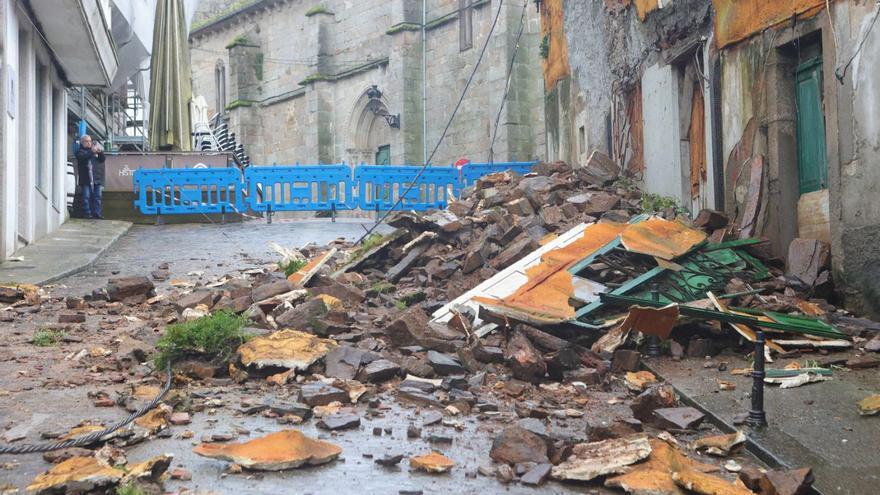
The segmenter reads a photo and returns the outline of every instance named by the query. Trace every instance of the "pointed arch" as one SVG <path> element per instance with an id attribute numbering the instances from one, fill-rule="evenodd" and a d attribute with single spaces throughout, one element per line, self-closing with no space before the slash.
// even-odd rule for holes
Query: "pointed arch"
<path id="1" fill-rule="evenodd" d="M 384 118 L 376 114 L 371 108 L 371 104 L 376 105 L 375 110 L 388 113 L 388 103 L 384 95 L 373 103 L 367 95 L 368 85 L 360 94 L 354 103 L 350 114 L 346 138 L 347 142 L 346 151 L 350 162 L 354 164 L 364 163 L 375 164 L 375 156 L 381 146 L 388 146 L 391 142 L 390 128 Z"/>

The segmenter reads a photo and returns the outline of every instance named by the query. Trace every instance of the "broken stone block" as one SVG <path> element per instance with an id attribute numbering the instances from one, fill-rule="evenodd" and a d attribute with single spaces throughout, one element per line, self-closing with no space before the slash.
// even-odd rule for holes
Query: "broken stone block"
<path id="1" fill-rule="evenodd" d="M 450 356 L 432 350 L 427 352 L 426 357 L 429 364 L 436 373 L 440 375 L 454 375 L 467 373 L 467 371 L 458 360 Z"/>
<path id="2" fill-rule="evenodd" d="M 474 357 L 479 361 L 485 363 L 500 363 L 504 362 L 504 351 L 499 347 L 478 345 L 473 348 Z"/>
<path id="3" fill-rule="evenodd" d="M 759 483 L 762 495 L 806 495 L 811 492 L 810 488 L 813 484 L 813 474 L 811 468 L 804 468 L 800 469 L 793 469 L 785 471 L 767 471 Z"/>
<path id="4" fill-rule="evenodd" d="M 317 424 L 318 427 L 324 429 L 334 431 L 359 427 L 361 421 L 359 416 L 355 413 L 343 412 L 337 412 L 323 417 Z"/>
<path id="5" fill-rule="evenodd" d="M 685 430 L 696 428 L 703 420 L 705 416 L 699 411 L 691 407 L 676 407 L 674 408 L 661 408 L 654 410 L 654 423 L 660 428 Z"/>
<path id="6" fill-rule="evenodd" d="M 548 444 L 545 438 L 520 426 L 508 426 L 494 440 L 489 456 L 498 463 L 514 464 L 526 462 L 543 463 L 549 462 L 548 451 Z"/>
<path id="7" fill-rule="evenodd" d="M 361 381 L 365 381 L 373 383 L 381 382 L 389 380 L 393 378 L 400 373 L 400 366 L 397 364 L 388 360 L 382 359 L 373 361 L 365 366 L 361 373 Z"/>
<path id="8" fill-rule="evenodd" d="M 528 199 L 524 198 L 520 198 L 510 202 L 508 202 L 505 206 L 508 212 L 514 215 L 522 217 L 529 216 L 535 213 L 531 204 Z"/>
<path id="9" fill-rule="evenodd" d="M 581 212 L 590 215 L 598 215 L 610 210 L 616 209 L 620 201 L 620 197 L 616 195 L 600 191 L 598 192 L 591 191 L 573 196 L 568 198 L 567 202 L 574 205 Z"/>
<path id="10" fill-rule="evenodd" d="M 590 441 L 592 442 L 628 436 L 642 432 L 643 428 L 639 420 L 632 418 L 624 418 L 626 419 L 603 420 L 591 421 L 587 424 L 586 433 Z"/>
<path id="11" fill-rule="evenodd" d="M 691 339 L 688 344 L 686 356 L 692 358 L 703 358 L 707 356 L 712 356 L 714 353 L 714 342 L 710 339 Z"/>
<path id="12" fill-rule="evenodd" d="M 437 325 L 430 323 L 427 315 L 420 305 L 416 305 L 409 308 L 399 317 L 386 328 L 386 334 L 393 344 L 399 347 L 417 345 L 443 352 L 454 352 L 457 346 L 455 340 L 460 339 L 461 335 L 449 330 L 445 325 Z"/>
<path id="13" fill-rule="evenodd" d="M 786 274 L 799 280 L 809 287 L 816 285 L 818 279 L 823 270 L 829 267 L 830 261 L 830 245 L 822 241 L 811 239 L 795 238 L 789 246 Z"/>
<path id="14" fill-rule="evenodd" d="M 279 295 L 292 291 L 296 288 L 293 284 L 285 279 L 263 284 L 253 288 L 251 292 L 251 297 L 254 302 L 257 303 L 273 297 Z"/>
<path id="15" fill-rule="evenodd" d="M 288 402 L 282 403 L 278 403 L 272 403 L 267 406 L 263 406 L 276 415 L 281 416 L 289 416 L 291 415 L 299 417 L 306 420 L 312 417 L 312 409 L 307 404 L 299 402 Z"/>
<path id="16" fill-rule="evenodd" d="M 553 466 L 551 463 L 541 463 L 528 470 L 520 479 L 520 483 L 527 486 L 540 486 L 545 482 L 549 475 Z"/>
<path id="17" fill-rule="evenodd" d="M 323 298 L 318 296 L 295 306 L 275 318 L 277 325 L 282 328 L 293 328 L 306 330 L 310 330 L 318 335 L 325 336 L 327 335 L 328 322 L 326 320 L 326 316 L 331 309 Z"/>
<path id="18" fill-rule="evenodd" d="M 579 170 L 587 181 L 593 184 L 600 185 L 604 185 L 613 181 L 617 178 L 620 172 L 620 168 L 615 164 L 613 160 L 605 154 L 595 149 L 590 155 L 583 169 Z"/>
<path id="19" fill-rule="evenodd" d="M 510 366 L 514 377 L 521 380 L 530 381 L 537 381 L 541 379 L 546 375 L 547 369 L 546 364 L 540 352 L 534 347 L 529 339 L 520 331 L 516 329 L 511 336 L 508 342 L 505 357 Z"/>
<path id="20" fill-rule="evenodd" d="M 693 469 L 685 469 L 672 472 L 672 479 L 676 485 L 694 493 L 722 495 L 753 495 L 754 492 L 735 484 L 729 482 L 724 479 Z"/>
<path id="21" fill-rule="evenodd" d="M 139 276 L 133 276 L 129 277 L 118 277 L 109 279 L 106 289 L 108 300 L 112 302 L 129 300 L 134 301 L 143 301 L 150 297 L 155 296 L 155 286 L 147 277 Z"/>
<path id="22" fill-rule="evenodd" d="M 423 246 L 416 246 L 407 253 L 402 260 L 388 270 L 385 279 L 391 283 L 397 283 L 402 277 L 406 275 L 409 271 L 419 260 L 425 249 Z"/>
<path id="23" fill-rule="evenodd" d="M 331 443 L 312 439 L 295 430 L 285 430 L 243 443 L 217 444 L 202 444 L 193 449 L 194 453 L 201 456 L 229 461 L 248 469 L 266 471 L 278 471 L 296 468 L 305 465 L 318 465 L 327 463 L 337 458 L 343 452 L 341 448 Z"/>
<path id="24" fill-rule="evenodd" d="M 509 245 L 500 253 L 496 257 L 490 261 L 490 265 L 497 270 L 503 270 L 531 252 L 536 250 L 540 247 L 538 243 L 530 237 L 524 235 L 523 237 Z"/>
<path id="25" fill-rule="evenodd" d="M 619 373 L 628 371 L 633 372 L 639 370 L 640 362 L 640 353 L 637 351 L 625 349 L 619 349 L 614 352 L 612 363 L 611 371 L 615 373 Z"/>
<path id="26" fill-rule="evenodd" d="M 401 462 L 403 458 L 403 454 L 385 454 L 381 457 L 375 459 L 375 463 L 385 467 L 390 467 L 395 466 Z"/>
<path id="27" fill-rule="evenodd" d="M 188 294 L 184 295 L 173 304 L 175 309 L 179 312 L 183 312 L 185 309 L 194 308 L 200 305 L 204 305 L 210 308 L 213 306 L 214 298 L 213 292 L 206 290 L 198 290 Z"/>
<path id="28" fill-rule="evenodd" d="M 454 465 L 454 462 L 448 458 L 437 452 L 431 452 L 430 454 L 412 457 L 410 460 L 410 466 L 413 470 L 424 471 L 428 473 L 437 474 L 445 473 L 451 470 Z"/>
<path id="29" fill-rule="evenodd" d="M 189 413 L 185 412 L 174 412 L 169 416 L 168 422 L 172 425 L 180 426 L 181 425 L 186 425 L 191 423 L 191 418 Z"/>
<path id="30" fill-rule="evenodd" d="M 654 419 L 654 410 L 662 408 L 672 408 L 675 404 L 675 396 L 674 389 L 668 385 L 659 385 L 650 388 L 635 398 L 630 406 L 634 417 L 643 422 L 652 422 Z"/>
<path id="31" fill-rule="evenodd" d="M 699 213 L 697 217 L 693 222 L 693 227 L 711 232 L 726 227 L 729 221 L 728 217 L 722 212 L 707 209 L 703 209 Z"/>
<path id="32" fill-rule="evenodd" d="M 293 330 L 282 330 L 263 337 L 254 338 L 239 347 L 238 352 L 241 362 L 245 366 L 255 366 L 256 368 L 277 367 L 300 370 L 306 369 L 312 364 L 326 355 L 329 351 L 338 345 L 334 340 L 318 338 L 314 335 Z"/>
<path id="33" fill-rule="evenodd" d="M 59 314 L 58 318 L 58 322 L 67 324 L 84 323 L 86 320 L 86 315 L 84 314 L 68 312 L 64 312 Z"/>
<path id="34" fill-rule="evenodd" d="M 325 366 L 325 376 L 336 378 L 343 380 L 351 380 L 356 377 L 365 358 L 366 351 L 346 345 L 340 345 L 329 351 L 324 358 Z"/>
<path id="35" fill-rule="evenodd" d="M 603 475 L 620 473 L 625 471 L 626 467 L 646 458 L 651 454 L 652 448 L 646 435 L 641 434 L 634 436 L 591 443 L 583 443 L 575 445 L 569 458 L 552 468 L 551 474 L 554 479 L 576 481 L 589 481 Z"/>
<path id="36" fill-rule="evenodd" d="M 90 457 L 94 455 L 93 451 L 88 449 L 76 447 L 70 447 L 59 450 L 46 452 L 42 455 L 43 460 L 51 464 L 57 464 L 74 457 Z"/>
<path id="37" fill-rule="evenodd" d="M 348 393 L 332 386 L 319 382 L 313 382 L 302 385 L 301 392 L 303 402 L 312 407 L 319 406 L 325 406 L 333 402 L 340 402 L 344 403 L 349 401 Z"/>

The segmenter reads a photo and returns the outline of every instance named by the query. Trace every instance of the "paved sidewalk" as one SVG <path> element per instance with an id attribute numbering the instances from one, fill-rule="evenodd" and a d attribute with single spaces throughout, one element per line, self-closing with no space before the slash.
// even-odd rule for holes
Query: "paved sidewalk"
<path id="1" fill-rule="evenodd" d="M 858 401 L 880 390 L 880 376 L 876 369 L 856 370 L 835 370 L 831 380 L 790 389 L 765 385 L 765 407 L 770 427 L 752 432 L 746 426 L 733 426 L 733 416 L 750 410 L 751 377 L 732 376 L 729 370 L 749 367 L 750 363 L 736 356 L 720 355 L 712 359 L 715 363 L 728 362 L 728 371 L 721 372 L 714 368 L 703 368 L 704 359 L 685 359 L 677 363 L 667 357 L 659 359 L 644 358 L 646 366 L 673 386 L 684 398 L 703 411 L 720 427 L 727 430 L 742 429 L 748 433 L 750 451 L 770 465 L 778 464 L 789 468 L 812 467 L 816 480 L 814 488 L 824 495 L 835 494 L 860 495 L 877 492 L 880 485 L 880 459 L 877 455 L 877 448 L 880 443 L 880 417 L 859 417 L 856 406 Z M 716 378 L 737 383 L 734 391 L 720 391 Z M 792 360 L 782 358 L 768 367 L 780 368 Z"/>
<path id="2" fill-rule="evenodd" d="M 12 282 L 41 285 L 49 283 L 78 272 L 90 266 L 131 228 L 132 224 L 128 222 L 105 220 L 100 221 L 92 220 L 70 219 L 53 233 L 15 252 L 13 258 L 22 258 L 22 261 L 7 261 L 0 264 L 0 282 Z"/>

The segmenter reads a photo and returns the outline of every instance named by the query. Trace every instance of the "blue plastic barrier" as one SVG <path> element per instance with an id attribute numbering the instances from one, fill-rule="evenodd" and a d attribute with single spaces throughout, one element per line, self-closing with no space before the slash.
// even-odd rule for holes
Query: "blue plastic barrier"
<path id="1" fill-rule="evenodd" d="M 349 210 L 357 207 L 352 179 L 352 171 L 346 164 L 332 165 L 277 166 L 253 166 L 245 170 L 245 179 L 248 190 L 248 204 L 253 211 L 260 212 L 295 211 L 320 211 Z"/>
<path id="2" fill-rule="evenodd" d="M 532 167 L 539 162 L 508 162 L 506 163 L 469 163 L 463 166 L 461 175 L 462 187 L 467 187 L 474 184 L 480 178 L 489 174 L 510 170 L 519 174 L 523 175 L 532 171 Z"/>
<path id="3" fill-rule="evenodd" d="M 353 170 L 344 164 L 331 165 L 255 166 L 246 169 L 243 177 L 237 168 L 173 169 L 139 169 L 134 172 L 135 207 L 145 214 L 228 213 L 250 211 L 270 213 L 284 211 L 337 211 L 358 208 L 371 211 L 383 211 L 392 209 L 419 173 L 421 166 L 388 166 L 360 165 Z M 450 194 L 458 195 L 463 187 L 470 186 L 483 175 L 510 170 L 522 174 L 528 173 L 537 162 L 514 162 L 510 163 L 480 163 L 466 164 L 460 169 L 453 167 L 427 167 L 395 210 L 415 210 L 442 209 L 448 205 Z"/>
<path id="4" fill-rule="evenodd" d="M 358 190 L 358 202 L 362 210 L 382 211 L 392 209 L 418 174 L 421 166 L 381 166 L 361 165 L 356 168 L 354 177 Z M 442 209 L 448 206 L 450 189 L 456 195 L 461 185 L 458 170 L 452 167 L 428 167 L 394 210 L 415 210 Z"/>
<path id="5" fill-rule="evenodd" d="M 245 207 L 244 188 L 240 171 L 235 168 L 174 169 L 164 168 L 162 169 L 139 169 L 134 172 L 133 180 L 136 200 L 134 206 L 146 215 L 217 213 L 223 214 L 243 211 Z"/>

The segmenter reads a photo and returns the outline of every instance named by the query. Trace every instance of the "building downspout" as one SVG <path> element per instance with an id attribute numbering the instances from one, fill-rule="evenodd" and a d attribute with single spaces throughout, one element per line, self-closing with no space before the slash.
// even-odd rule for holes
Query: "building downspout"
<path id="1" fill-rule="evenodd" d="M 724 211 L 725 205 L 725 188 L 724 181 L 725 175 L 724 170 L 722 117 L 721 82 L 722 73 L 720 57 L 716 56 L 710 63 L 712 68 L 711 77 L 711 86 L 710 97 L 712 110 L 711 129 L 713 156 L 714 194 L 714 208 L 718 211 Z"/>
<path id="2" fill-rule="evenodd" d="M 426 28 L 427 18 L 427 0 L 423 0 L 422 31 L 422 64 L 423 86 L 422 90 L 423 116 L 422 130 L 423 132 L 423 164 L 427 164 L 428 158 L 427 129 L 427 48 Z"/>

